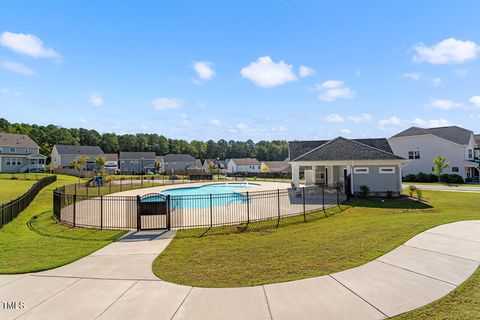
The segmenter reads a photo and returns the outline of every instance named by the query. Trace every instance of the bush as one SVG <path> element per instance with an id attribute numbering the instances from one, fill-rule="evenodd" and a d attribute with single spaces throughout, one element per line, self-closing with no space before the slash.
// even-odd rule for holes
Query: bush
<path id="1" fill-rule="evenodd" d="M 415 191 L 416 195 L 418 200 L 421 200 L 422 198 L 423 193 L 422 190 L 417 188 Z"/>
<path id="2" fill-rule="evenodd" d="M 360 193 L 363 197 L 367 198 L 369 196 L 370 190 L 368 186 L 364 185 L 363 185 L 361 186 L 360 187 Z"/>
<path id="3" fill-rule="evenodd" d="M 410 197 L 412 197 L 414 192 L 417 190 L 416 186 L 414 185 L 409 185 L 408 190 L 409 188 L 409 193 Z"/>
<path id="4" fill-rule="evenodd" d="M 407 174 L 403 179 L 403 181 L 408 182 L 414 182 L 416 177 L 416 175 L 414 174 Z"/>
<path id="5" fill-rule="evenodd" d="M 464 182 L 463 178 L 460 175 L 456 174 L 442 174 L 440 178 L 440 181 L 445 183 L 456 184 L 463 184 Z"/>
<path id="6" fill-rule="evenodd" d="M 407 182 L 422 182 L 431 183 L 436 182 L 438 181 L 438 177 L 434 174 L 432 173 L 428 174 L 426 173 L 420 172 L 415 175 L 411 174 L 406 176 L 410 177 L 409 178 L 409 180 L 404 180 Z"/>

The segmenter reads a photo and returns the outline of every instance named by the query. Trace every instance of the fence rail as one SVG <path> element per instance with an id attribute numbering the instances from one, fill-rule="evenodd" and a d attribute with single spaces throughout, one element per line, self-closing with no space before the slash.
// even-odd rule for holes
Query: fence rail
<path id="1" fill-rule="evenodd" d="M 141 196 L 127 196 L 78 193 L 74 193 L 75 189 L 68 186 L 56 189 L 54 193 L 54 214 L 59 221 L 67 225 L 75 227 L 86 227 L 104 229 L 123 229 L 130 230 L 153 229 L 174 229 L 205 228 L 234 225 L 248 225 L 256 222 L 268 220 L 278 221 L 283 218 L 293 216 L 303 215 L 305 220 L 308 213 L 314 212 L 338 205 L 345 199 L 345 195 L 339 191 L 343 188 L 337 184 L 296 189 L 287 188 L 275 190 L 218 194 L 186 195 L 178 195 L 166 196 L 160 193 Z"/>
<path id="2" fill-rule="evenodd" d="M 52 183 L 56 181 L 57 177 L 55 176 L 49 176 L 41 179 L 32 186 L 27 192 L 15 199 L 8 202 L 8 203 L 0 205 L 0 228 L 6 224 L 10 222 L 15 218 L 32 202 L 35 197 L 43 188 Z"/>

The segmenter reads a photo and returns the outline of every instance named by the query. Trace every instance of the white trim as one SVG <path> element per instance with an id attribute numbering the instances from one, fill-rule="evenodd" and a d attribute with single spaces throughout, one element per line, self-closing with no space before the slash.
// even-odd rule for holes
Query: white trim
<path id="1" fill-rule="evenodd" d="M 369 174 L 369 167 L 354 167 L 354 173 L 357 174 Z"/>
<path id="2" fill-rule="evenodd" d="M 393 166 L 391 167 L 379 167 L 379 174 L 395 174 L 396 172 L 395 167 Z M 385 170 L 389 170 L 390 171 L 385 171 Z"/>

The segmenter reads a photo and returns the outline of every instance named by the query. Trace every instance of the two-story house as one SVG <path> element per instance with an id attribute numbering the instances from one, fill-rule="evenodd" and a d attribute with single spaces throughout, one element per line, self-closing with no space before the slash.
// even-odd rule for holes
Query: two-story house
<path id="1" fill-rule="evenodd" d="M 156 163 L 156 154 L 153 152 L 120 152 L 119 158 L 120 166 L 120 174 L 145 174 L 149 172 L 155 173 Z"/>
<path id="2" fill-rule="evenodd" d="M 16 173 L 45 171 L 46 156 L 40 154 L 40 147 L 29 136 L 22 134 L 0 133 L 0 173 Z"/>
<path id="3" fill-rule="evenodd" d="M 106 172 L 109 174 L 115 174 L 117 173 L 119 168 L 118 163 L 118 154 L 116 153 L 107 153 L 109 154 L 104 154 L 105 159 L 105 163 L 104 167 Z"/>
<path id="4" fill-rule="evenodd" d="M 174 173 L 185 173 L 189 168 L 196 169 L 196 159 L 189 154 L 167 154 L 161 158 L 161 162 L 160 167 L 162 168 L 162 172 L 167 174 Z"/>
<path id="5" fill-rule="evenodd" d="M 461 175 L 464 179 L 478 179 L 480 170 L 479 165 L 475 158 L 475 151 L 477 144 L 475 137 L 472 131 L 456 126 L 446 126 L 448 127 L 426 128 L 412 127 L 397 134 L 388 139 L 394 153 L 395 154 L 411 160 L 410 164 L 403 169 L 403 175 L 419 173 L 417 172 L 431 173 L 433 167 L 432 160 L 438 156 L 444 156 L 451 165 L 446 169 L 444 173 Z"/>
<path id="6" fill-rule="evenodd" d="M 231 158 L 233 159 L 229 159 L 226 165 L 227 169 L 226 170 L 227 173 L 257 173 L 261 172 L 261 164 L 257 159 L 253 158 Z"/>
<path id="7" fill-rule="evenodd" d="M 88 159 L 83 169 L 87 171 L 92 171 L 96 169 L 95 161 L 97 157 L 104 156 L 103 150 L 98 146 L 90 146 L 68 145 L 62 145 L 58 144 L 53 147 L 51 154 L 51 162 L 50 166 L 52 170 L 59 169 L 74 169 L 73 161 L 78 161 L 82 155 Z"/>

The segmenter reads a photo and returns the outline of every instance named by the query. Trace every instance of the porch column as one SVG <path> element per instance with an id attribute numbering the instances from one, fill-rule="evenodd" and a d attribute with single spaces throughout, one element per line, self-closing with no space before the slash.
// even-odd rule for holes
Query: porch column
<path id="1" fill-rule="evenodd" d="M 314 165 L 312 165 L 313 179 L 315 180 L 312 182 L 316 183 L 316 166 Z"/>
<path id="2" fill-rule="evenodd" d="M 294 187 L 299 187 L 299 166 L 295 164 L 292 163 L 291 165 L 292 167 L 292 180 Z"/>
<path id="3" fill-rule="evenodd" d="M 331 166 L 326 166 L 328 174 L 327 175 L 327 184 L 333 184 L 334 182 L 334 176 L 333 169 L 334 167 L 330 165 Z"/>
<path id="4" fill-rule="evenodd" d="M 399 182 L 399 191 L 401 195 L 402 193 L 402 167 L 403 169 L 402 164 L 399 164 L 398 166 Z"/>

